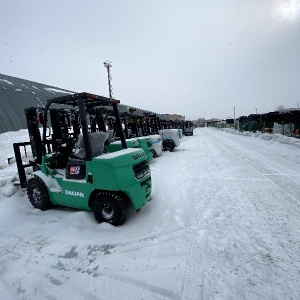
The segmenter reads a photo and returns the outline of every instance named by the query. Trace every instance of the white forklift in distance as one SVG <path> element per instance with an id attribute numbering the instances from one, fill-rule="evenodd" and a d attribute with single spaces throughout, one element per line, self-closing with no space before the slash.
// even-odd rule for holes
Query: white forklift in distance
<path id="1" fill-rule="evenodd" d="M 178 129 L 163 129 L 159 131 L 159 135 L 160 135 L 162 139 L 162 144 L 164 152 L 165 151 L 170 151 L 170 152 L 174 151 L 175 147 L 179 147 L 180 145 L 180 133 Z"/>

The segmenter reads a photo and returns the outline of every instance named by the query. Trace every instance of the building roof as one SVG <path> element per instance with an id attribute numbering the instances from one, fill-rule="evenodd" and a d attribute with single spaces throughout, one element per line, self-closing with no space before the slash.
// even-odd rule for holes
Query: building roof
<path id="1" fill-rule="evenodd" d="M 28 107 L 33 107 L 44 106 L 48 99 L 65 95 L 74 92 L 63 89 L 35 82 L 14 77 L 2 74 L 0 74 L 0 133 L 11 131 L 14 131 L 27 128 L 24 109 Z"/>
<path id="2" fill-rule="evenodd" d="M 73 93 L 77 93 L 79 91 L 71 91 L 64 89 L 40 83 L 6 75 L 0 73 L 0 134 L 5 132 L 14 131 L 27 128 L 27 126 L 24 109 L 30 107 L 43 107 L 49 99 L 58 97 Z M 177 119 L 184 119 L 184 117 L 179 115 L 157 114 L 161 119 L 169 120 Z M 134 115 L 142 116 L 145 114 L 153 114 L 154 112 L 149 111 L 138 108 L 134 108 L 135 110 Z M 127 112 L 129 107 L 121 102 L 120 106 L 118 105 L 120 113 Z"/>
<path id="3" fill-rule="evenodd" d="M 161 118 L 167 119 L 165 120 L 175 121 L 179 121 L 177 120 L 181 121 L 183 120 L 184 122 L 185 118 L 185 117 L 181 115 L 175 114 L 164 114 L 160 115 L 161 117 Z"/>

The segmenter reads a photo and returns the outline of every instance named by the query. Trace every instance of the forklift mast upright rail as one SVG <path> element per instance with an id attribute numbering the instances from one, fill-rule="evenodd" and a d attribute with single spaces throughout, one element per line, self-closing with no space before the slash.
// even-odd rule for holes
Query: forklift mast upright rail
<path id="1" fill-rule="evenodd" d="M 101 96 L 83 92 L 85 93 L 80 93 L 72 94 L 55 98 L 48 101 L 45 107 L 44 113 L 43 134 L 43 141 L 46 141 L 46 130 L 48 113 L 49 107 L 53 104 L 69 105 L 74 107 L 78 105 L 80 115 L 83 137 L 84 143 L 86 147 L 86 160 L 92 160 L 92 154 L 88 134 L 88 126 L 87 122 L 86 109 L 94 107 L 108 106 L 112 106 L 114 111 L 117 123 L 121 128 L 120 118 L 117 105 L 121 101 Z M 121 142 L 124 149 L 128 148 L 126 147 L 125 137 L 121 135 Z M 46 154 L 45 143 L 43 143 L 42 152 L 43 157 Z"/>
<path id="2" fill-rule="evenodd" d="M 84 92 L 84 93 L 69 94 L 64 96 L 58 97 L 48 100 L 43 111 L 43 133 L 41 139 L 38 127 L 38 117 L 36 114 L 36 108 L 33 107 L 25 109 L 27 119 L 27 123 L 29 131 L 30 142 L 18 143 L 13 144 L 20 181 L 21 187 L 24 188 L 27 186 L 26 174 L 25 173 L 25 168 L 31 167 L 35 170 L 39 169 L 42 162 L 41 156 L 44 156 L 50 152 L 51 140 L 47 140 L 47 125 L 48 113 L 52 104 L 62 105 L 62 108 L 68 108 L 66 106 L 72 106 L 72 108 L 79 107 L 79 112 L 84 143 L 86 146 L 86 160 L 91 160 L 92 156 L 89 138 L 86 111 L 96 107 L 111 106 L 113 109 L 117 126 L 121 128 L 121 123 L 117 105 L 121 101 L 113 99 Z M 28 163 L 23 164 L 21 152 L 22 147 L 31 146 L 32 150 L 33 160 Z M 121 134 L 121 139 L 123 150 L 127 148 L 125 137 Z"/>

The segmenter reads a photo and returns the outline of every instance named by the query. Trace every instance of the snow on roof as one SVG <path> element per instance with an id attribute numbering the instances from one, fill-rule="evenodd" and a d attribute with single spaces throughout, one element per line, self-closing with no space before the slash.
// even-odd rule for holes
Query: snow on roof
<path id="1" fill-rule="evenodd" d="M 23 79 L 2 74 L 0 74 L 0 133 L 19 130 L 27 127 L 24 110 L 25 108 L 30 107 L 44 106 L 48 100 L 55 97 L 73 93 L 74 92 L 65 90 L 55 87 Z"/>
<path id="2" fill-rule="evenodd" d="M 0 79 L 0 81 L 5 82 L 11 85 L 13 85 L 13 83 L 9 81 L 4 79 Z"/>
<path id="3" fill-rule="evenodd" d="M 53 88 L 45 88 L 45 90 L 46 90 L 53 93 L 61 93 L 68 94 L 72 94 L 74 93 L 69 91 Z"/>

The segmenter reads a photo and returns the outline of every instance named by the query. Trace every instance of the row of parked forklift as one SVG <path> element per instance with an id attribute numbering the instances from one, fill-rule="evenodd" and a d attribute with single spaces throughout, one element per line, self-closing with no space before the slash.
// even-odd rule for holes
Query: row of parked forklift
<path id="1" fill-rule="evenodd" d="M 153 158 L 161 155 L 163 151 L 172 151 L 180 145 L 180 139 L 183 132 L 182 128 L 172 128 L 173 124 L 163 121 L 155 114 L 136 115 L 132 109 L 127 112 L 120 113 L 118 107 L 119 101 L 112 98 L 110 93 L 110 98 L 87 93 L 77 93 L 49 100 L 44 108 L 29 107 L 25 111 L 30 142 L 14 143 L 14 149 L 21 187 L 27 189 L 28 198 L 33 206 L 41 210 L 46 210 L 57 205 L 70 207 L 83 210 L 93 211 L 97 221 L 120 225 L 125 222 L 127 208 L 131 207 L 138 212 L 151 198 L 151 175 L 149 163 Z M 24 158 L 24 153 L 30 152 L 27 147 L 31 147 L 32 159 L 27 162 Z M 185 129 L 185 135 L 191 132 Z"/>

